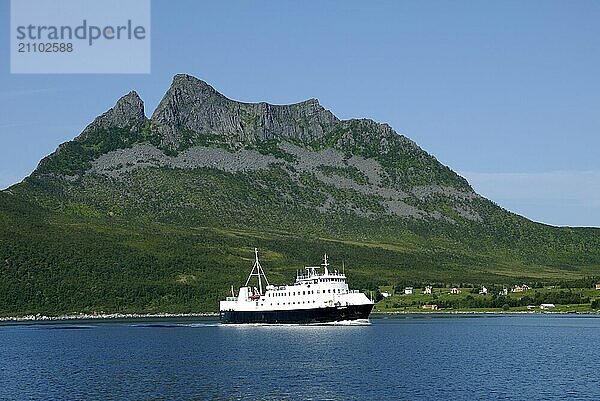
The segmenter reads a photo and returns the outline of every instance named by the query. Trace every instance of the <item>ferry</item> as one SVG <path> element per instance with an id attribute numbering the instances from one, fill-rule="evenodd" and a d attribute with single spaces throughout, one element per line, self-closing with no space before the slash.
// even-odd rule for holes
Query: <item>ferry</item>
<path id="1" fill-rule="evenodd" d="M 344 272 L 330 271 L 326 253 L 321 266 L 313 266 L 305 267 L 306 273 L 297 275 L 293 285 L 270 285 L 258 258 L 258 251 L 255 247 L 255 261 L 251 272 L 244 286 L 239 288 L 237 296 L 231 286 L 232 295 L 220 302 L 220 321 L 225 324 L 258 323 L 293 324 L 326 323 L 342 321 L 367 320 L 375 303 L 364 294 L 357 290 L 349 290 Z M 255 276 L 257 286 L 252 287 L 248 285 Z M 318 274 L 322 266 L 324 274 Z M 263 280 L 265 285 L 263 292 Z"/>

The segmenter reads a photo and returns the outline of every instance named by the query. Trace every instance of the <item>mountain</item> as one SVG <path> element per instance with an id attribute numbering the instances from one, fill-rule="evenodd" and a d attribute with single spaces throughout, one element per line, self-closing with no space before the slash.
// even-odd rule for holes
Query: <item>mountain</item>
<path id="1" fill-rule="evenodd" d="M 340 120 L 315 99 L 289 105 L 237 102 L 226 97 L 204 82 L 188 75 L 177 75 L 150 119 L 137 92 L 130 92 L 75 137 L 42 160 L 30 176 L 0 194 L 0 314 L 131 311 L 214 311 L 231 284 L 241 284 L 248 272 L 253 246 L 259 248 L 271 282 L 288 282 L 296 270 L 317 262 L 325 251 L 338 266 L 344 261 L 352 285 L 371 290 L 380 285 L 486 283 L 572 280 L 600 273 L 600 229 L 560 228 L 535 223 L 503 209 L 473 191 L 468 182 L 390 126 L 365 119 Z"/>

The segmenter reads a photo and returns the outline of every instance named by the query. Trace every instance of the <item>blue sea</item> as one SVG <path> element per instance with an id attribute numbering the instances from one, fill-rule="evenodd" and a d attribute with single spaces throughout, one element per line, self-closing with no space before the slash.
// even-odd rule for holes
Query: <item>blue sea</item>
<path id="1" fill-rule="evenodd" d="M 225 326 L 212 319 L 148 321 L 74 322 L 55 324 L 12 324 L 0 326 L 0 400 L 390 400 L 600 400 L 600 317 L 564 315 L 520 315 L 464 316 L 407 316 L 372 319 L 370 324 L 354 324 L 291 326 Z"/>

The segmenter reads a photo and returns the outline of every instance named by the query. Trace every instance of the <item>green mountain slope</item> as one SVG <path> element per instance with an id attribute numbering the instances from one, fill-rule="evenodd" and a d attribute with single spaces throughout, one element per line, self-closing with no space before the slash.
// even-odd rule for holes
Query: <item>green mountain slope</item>
<path id="1" fill-rule="evenodd" d="M 352 285 L 365 289 L 404 283 L 504 283 L 574 279 L 600 273 L 600 229 L 558 228 L 535 223 L 506 211 L 474 192 L 466 180 L 386 125 L 367 120 L 339 120 L 314 99 L 291 105 L 250 104 L 229 100 L 200 79 L 178 74 L 151 118 L 146 118 L 142 101 L 134 91 L 120 99 L 114 107 L 96 119 L 76 138 L 42 160 L 30 177 L 0 194 L 0 314 L 132 311 L 216 311 L 218 299 L 226 294 L 231 284 L 240 285 L 247 274 L 253 247 L 258 247 L 272 282 L 288 282 L 306 264 L 316 263 L 325 251 L 338 266 L 344 261 Z"/>

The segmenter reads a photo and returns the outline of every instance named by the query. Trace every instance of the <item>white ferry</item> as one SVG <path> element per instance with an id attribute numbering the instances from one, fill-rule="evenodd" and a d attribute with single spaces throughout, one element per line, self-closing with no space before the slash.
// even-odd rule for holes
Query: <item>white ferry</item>
<path id="1" fill-rule="evenodd" d="M 321 323 L 350 320 L 367 319 L 375 303 L 358 290 L 349 290 L 345 274 L 337 271 L 330 272 L 326 254 L 324 258 L 324 263 L 320 266 L 305 267 L 306 274 L 297 276 L 294 284 L 280 286 L 270 285 L 259 261 L 257 249 L 255 247 L 255 260 L 253 268 L 244 286 L 240 287 L 236 297 L 232 287 L 232 296 L 220 302 L 220 318 L 222 323 Z M 257 287 L 247 286 L 253 277 L 257 278 Z M 324 270 L 323 275 L 317 272 L 322 266 Z M 263 279 L 266 284 L 264 293 L 263 291 Z"/>

